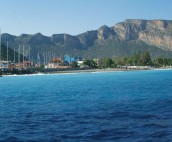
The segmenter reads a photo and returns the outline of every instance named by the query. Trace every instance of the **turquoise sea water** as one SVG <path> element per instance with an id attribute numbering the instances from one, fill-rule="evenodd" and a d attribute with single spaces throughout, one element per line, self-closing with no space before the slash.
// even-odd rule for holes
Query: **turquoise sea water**
<path id="1" fill-rule="evenodd" d="M 106 142 L 172 142 L 172 70 L 164 70 L 162 71 L 136 71 L 120 72 L 98 73 L 63 74 L 55 75 L 16 76 L 12 77 L 8 76 L 0 78 L 0 141 L 53 141 L 76 142 L 95 142 L 99 141 Z"/>

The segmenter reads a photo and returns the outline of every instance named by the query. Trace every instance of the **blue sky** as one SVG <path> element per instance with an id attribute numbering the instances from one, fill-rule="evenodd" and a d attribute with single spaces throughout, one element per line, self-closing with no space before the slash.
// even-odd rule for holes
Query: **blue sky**
<path id="1" fill-rule="evenodd" d="M 53 34 L 67 33 L 72 35 L 76 35 L 85 32 L 89 30 L 95 30 L 104 25 L 112 26 L 119 22 L 121 22 L 127 19 L 163 19 L 172 20 L 172 10 L 171 8 L 172 4 L 172 0 L 0 0 L 0 27 L 3 33 L 9 33 L 15 35 L 19 35 L 23 33 L 34 34 L 40 32 L 45 35 L 49 36 Z"/>

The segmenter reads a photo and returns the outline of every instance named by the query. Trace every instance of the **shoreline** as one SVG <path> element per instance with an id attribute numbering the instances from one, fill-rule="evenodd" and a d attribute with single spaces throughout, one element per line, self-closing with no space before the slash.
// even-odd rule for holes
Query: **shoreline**
<path id="1" fill-rule="evenodd" d="M 60 71 L 56 71 L 44 73 L 41 74 L 60 74 L 67 73 L 65 74 L 70 73 L 97 73 L 101 72 L 99 73 L 104 72 L 118 72 L 133 71 L 144 71 L 148 70 L 146 71 L 153 70 L 172 70 L 172 66 L 171 68 L 150 68 L 146 69 L 144 68 L 130 69 L 116 68 L 99 69 L 93 69 L 79 70 L 74 70 Z"/>
<path id="2" fill-rule="evenodd" d="M 8 76 L 27 76 L 42 75 L 48 75 L 63 74 L 72 74 L 87 73 L 96 73 L 111 72 L 118 72 L 125 71 L 127 70 L 123 70 L 109 69 L 89 69 L 85 70 L 74 70 L 60 71 L 45 72 L 47 73 L 43 72 L 41 72 L 30 74 L 13 74 L 5 75 L 1 75 L 1 77 Z"/>
<path id="3" fill-rule="evenodd" d="M 151 70 L 149 71 L 153 70 L 151 71 L 156 70 L 172 70 L 172 68 L 157 68 L 141 69 L 131 69 L 115 68 L 108 68 L 106 69 L 93 69 L 77 70 L 73 70 L 59 71 L 45 72 L 47 73 L 43 72 L 39 72 L 31 74 L 14 74 L 4 75 L 0 75 L 0 77 L 11 76 L 25 76 L 40 75 L 48 75 L 63 74 L 72 74 L 87 73 L 99 73 L 114 72 L 118 72 L 133 71 L 147 71 Z"/>

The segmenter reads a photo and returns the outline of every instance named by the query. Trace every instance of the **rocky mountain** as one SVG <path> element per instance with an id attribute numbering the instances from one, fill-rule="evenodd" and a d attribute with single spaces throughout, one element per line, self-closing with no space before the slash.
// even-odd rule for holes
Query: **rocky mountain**
<path id="1" fill-rule="evenodd" d="M 24 46 L 24 55 L 28 57 L 29 51 L 29 47 L 30 45 L 31 56 L 35 61 L 39 52 L 41 59 L 45 53 L 54 54 L 54 56 L 62 56 L 66 54 L 73 56 L 82 56 L 85 58 L 101 58 L 106 57 L 125 56 L 129 56 L 136 52 L 147 50 L 149 51 L 153 57 L 168 57 L 172 58 L 172 21 L 168 20 L 148 20 L 132 19 L 128 19 L 123 22 L 118 23 L 111 27 L 105 25 L 101 27 L 97 30 L 90 31 L 74 36 L 66 34 L 53 34 L 51 37 L 45 36 L 40 33 L 34 34 L 35 35 L 21 34 L 20 36 L 16 36 L 8 34 L 2 34 L 2 42 L 5 43 L 8 41 L 10 47 L 18 49 L 19 45 Z"/>
<path id="2" fill-rule="evenodd" d="M 117 35 L 123 39 L 126 40 L 140 40 L 150 45 L 153 45 L 158 47 L 164 50 L 168 50 L 172 51 L 172 21 L 162 20 L 132 20 L 128 19 L 130 20 L 125 20 L 125 22 L 116 24 L 114 27 L 114 31 L 116 31 Z"/>

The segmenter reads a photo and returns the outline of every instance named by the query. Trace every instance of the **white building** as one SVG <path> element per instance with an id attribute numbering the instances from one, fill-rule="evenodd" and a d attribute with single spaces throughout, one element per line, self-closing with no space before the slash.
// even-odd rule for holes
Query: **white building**
<path id="1" fill-rule="evenodd" d="M 5 69 L 9 68 L 9 66 L 10 62 L 8 61 L 0 61 L 0 69 Z"/>

